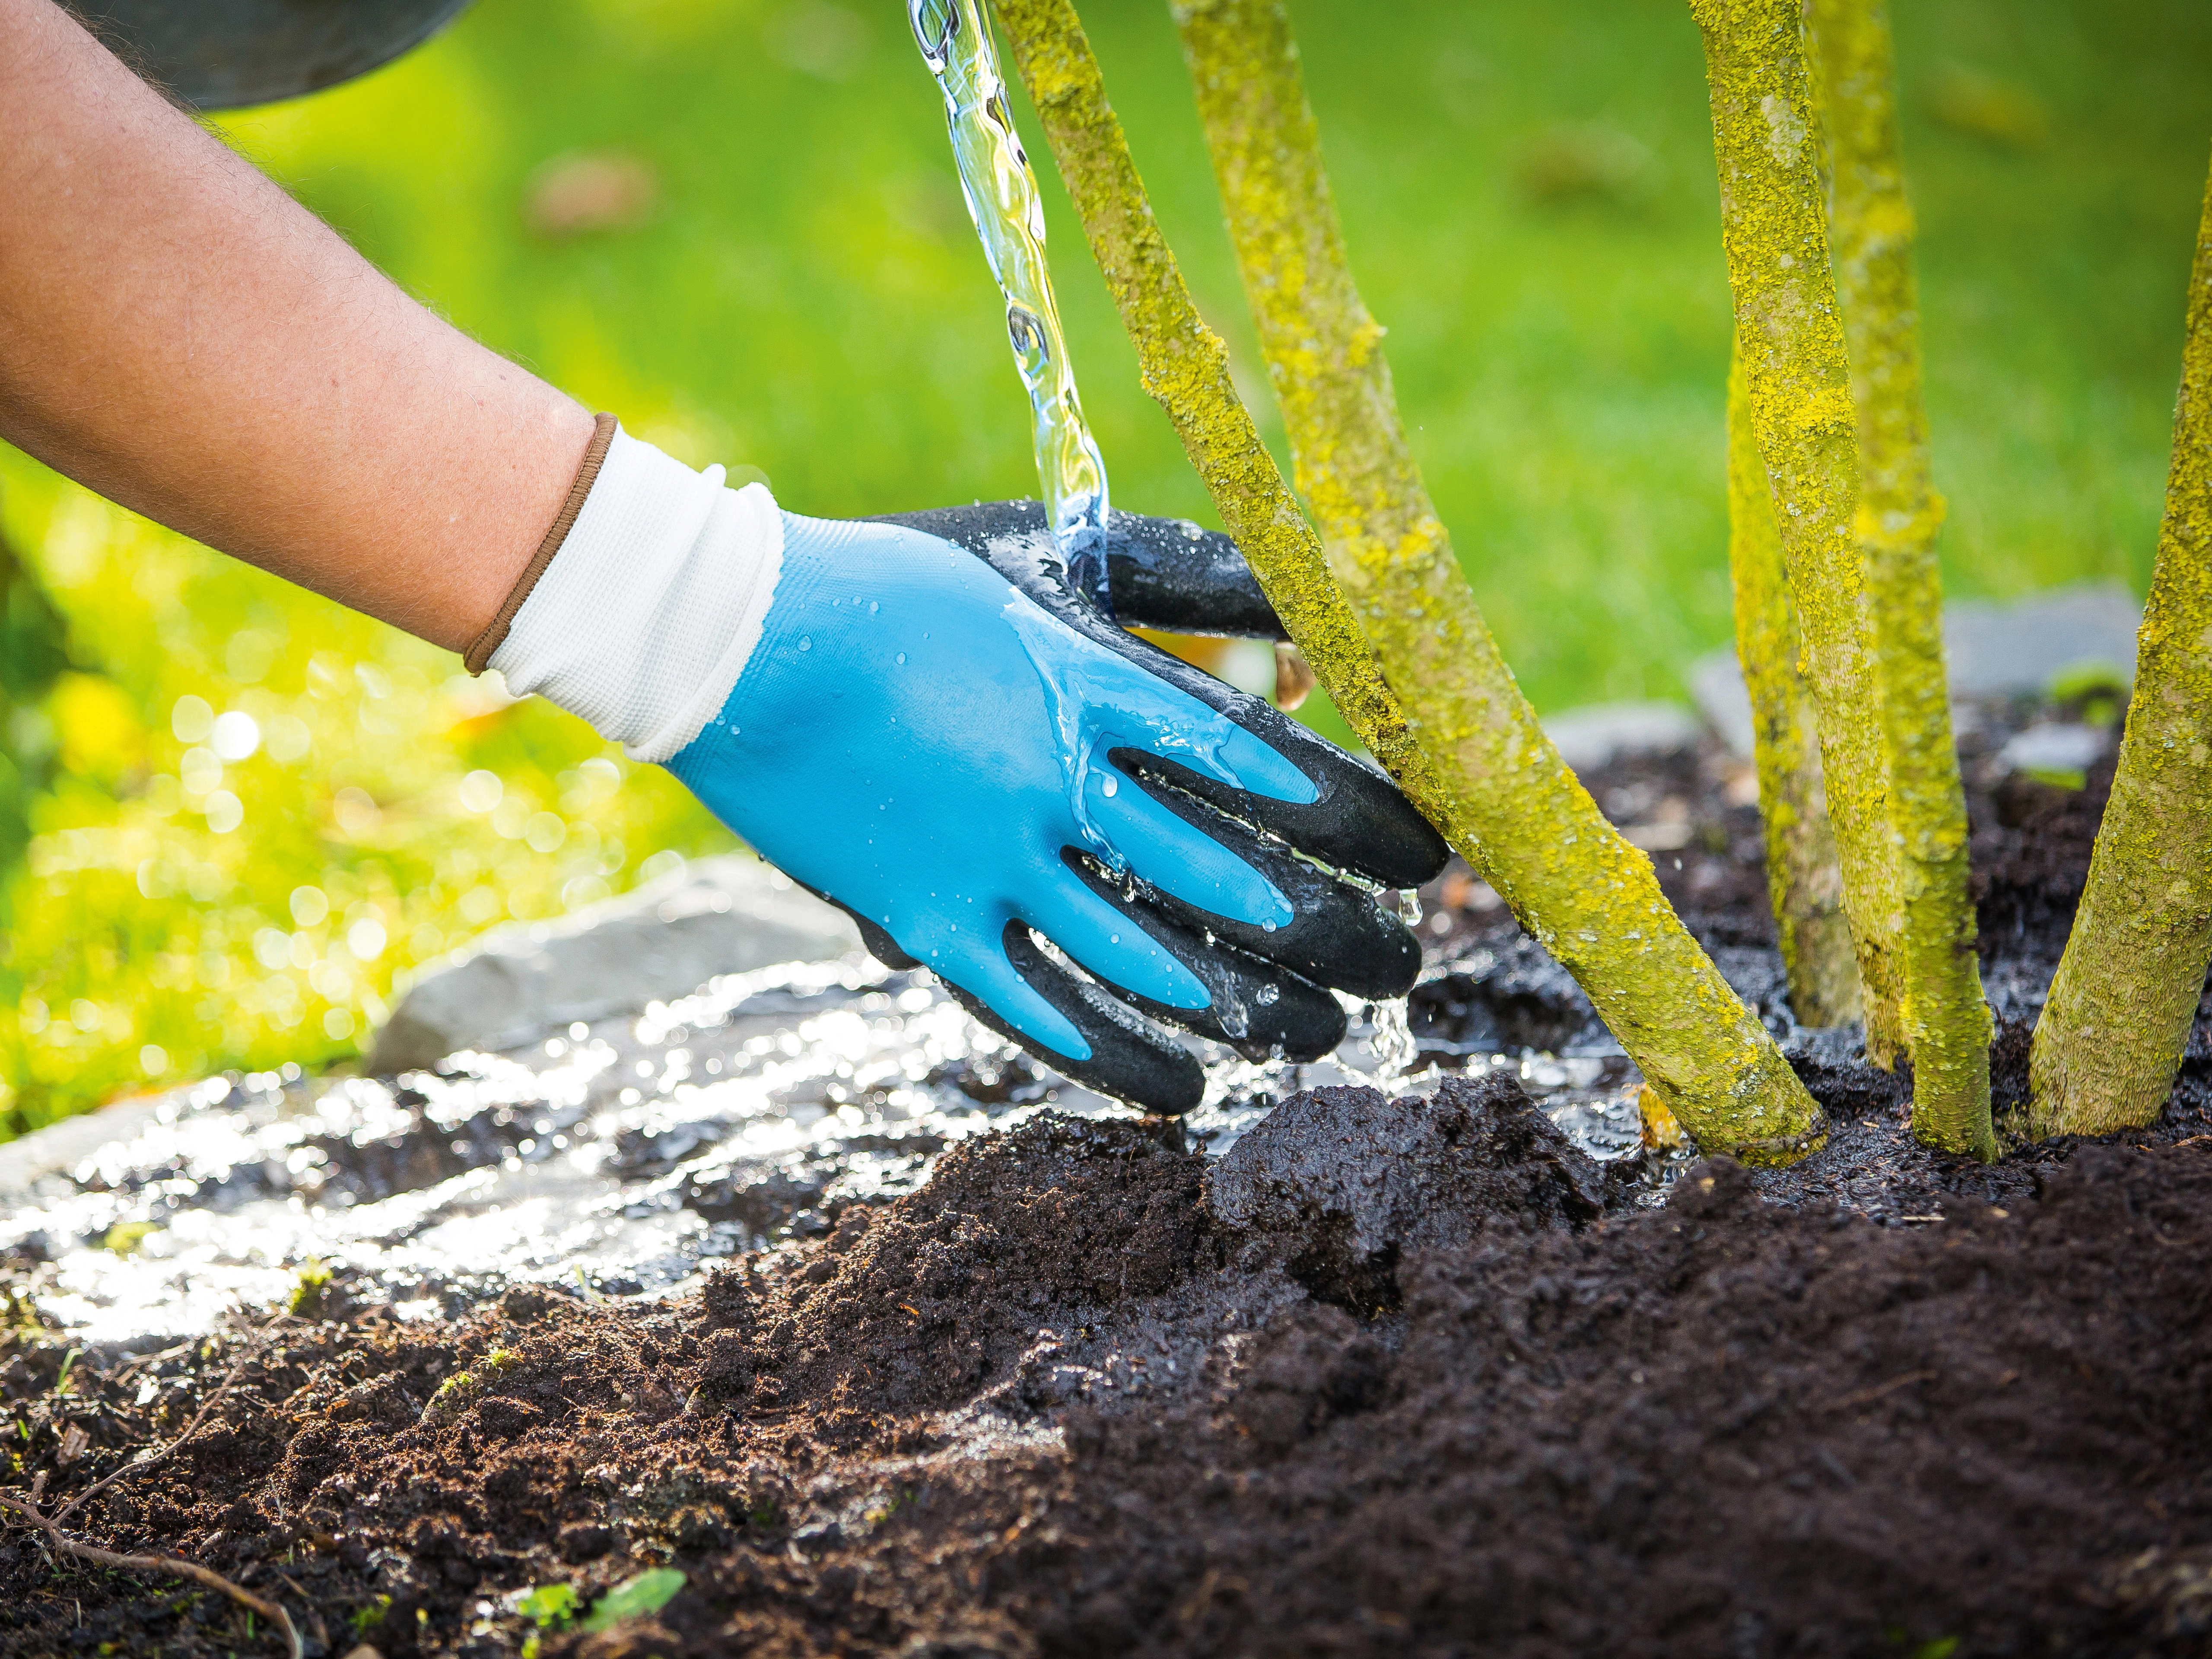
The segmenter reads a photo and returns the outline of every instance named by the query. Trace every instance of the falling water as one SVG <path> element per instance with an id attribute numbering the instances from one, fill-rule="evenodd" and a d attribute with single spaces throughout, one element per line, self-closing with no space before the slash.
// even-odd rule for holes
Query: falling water
<path id="1" fill-rule="evenodd" d="M 1408 1076 L 1419 1058 L 1419 1043 L 1411 1030 L 1409 1002 L 1404 996 L 1372 1004 L 1369 1012 L 1372 1029 L 1369 1042 L 1376 1063 L 1376 1081 L 1387 1085 Z M 1409 889 L 1399 891 L 1395 911 L 1410 930 L 1419 930 L 1423 914 L 1419 892 Z"/>
<path id="2" fill-rule="evenodd" d="M 1042 493 L 1072 586 L 1105 604 L 1104 530 L 1109 495 L 1104 465 L 1082 412 L 1054 301 L 1045 249 L 1045 228 L 1036 182 L 1012 122 L 992 39 L 975 0 L 908 0 L 909 20 L 922 55 L 944 90 L 950 134 L 964 198 L 992 270 L 1006 297 L 1007 334 L 1033 410 L 1035 456 Z"/>
<path id="3" fill-rule="evenodd" d="M 1393 1083 L 1410 1072 L 1419 1056 L 1419 1043 L 1410 1028 L 1409 1006 L 1407 999 L 1401 997 L 1369 1004 L 1368 1016 L 1372 1026 L 1368 1042 L 1376 1061 L 1375 1080 L 1380 1083 Z"/>

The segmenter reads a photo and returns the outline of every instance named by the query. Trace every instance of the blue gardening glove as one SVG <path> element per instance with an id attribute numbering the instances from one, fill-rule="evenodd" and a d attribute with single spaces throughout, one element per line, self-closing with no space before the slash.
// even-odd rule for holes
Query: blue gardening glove
<path id="1" fill-rule="evenodd" d="M 1341 1040 L 1346 1021 L 1329 987 L 1370 998 L 1402 994 L 1419 969 L 1419 945 L 1395 915 L 1323 865 L 1391 887 L 1416 885 L 1442 867 L 1444 845 L 1386 779 L 1274 710 L 1134 637 L 1067 587 L 1035 503 L 991 504 L 878 521 L 833 522 L 780 513 L 761 485 L 734 492 L 618 434 L 574 526 L 491 659 L 518 691 L 539 689 L 671 769 L 762 856 L 855 916 L 873 953 L 894 966 L 927 965 L 984 1021 L 1077 1082 L 1159 1112 L 1182 1112 L 1199 1103 L 1203 1074 L 1170 1025 L 1261 1055 L 1315 1059 Z M 1227 541 L 1163 521 L 1116 518 L 1109 580 L 1146 620 L 1193 627 L 1212 597 L 1237 625 L 1269 630 L 1273 620 Z"/>

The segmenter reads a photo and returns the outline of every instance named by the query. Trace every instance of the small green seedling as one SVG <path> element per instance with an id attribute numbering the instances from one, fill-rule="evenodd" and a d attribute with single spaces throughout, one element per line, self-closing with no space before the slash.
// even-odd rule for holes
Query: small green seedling
<path id="1" fill-rule="evenodd" d="M 311 1316 L 319 1312 L 326 1292 L 333 1281 L 333 1271 L 328 1263 L 319 1258 L 310 1258 L 299 1269 L 288 1305 L 289 1312 L 295 1316 Z"/>
<path id="2" fill-rule="evenodd" d="M 0 1292 L 0 1328 L 33 1338 L 42 1336 L 46 1329 L 33 1301 L 27 1297 L 19 1297 L 12 1291 Z"/>
<path id="3" fill-rule="evenodd" d="M 864 1519 L 871 1528 L 880 1526 L 915 1502 L 915 1495 L 912 1488 L 908 1488 L 865 1511 Z"/>
<path id="4" fill-rule="evenodd" d="M 443 1382 L 423 1408 L 422 1421 L 434 1425 L 449 1419 L 468 1407 L 490 1381 L 521 1363 L 520 1355 L 511 1349 L 501 1348 L 493 1351 L 472 1369 L 459 1371 Z"/>
<path id="5" fill-rule="evenodd" d="M 573 1588 L 564 1583 L 542 1586 L 533 1586 L 513 1597 L 514 1612 L 540 1627 L 562 1628 L 575 1617 L 582 1603 Z"/>
<path id="6" fill-rule="evenodd" d="M 2091 661 L 2074 665 L 2051 676 L 2045 687 L 2049 701 L 2058 705 L 2079 704 L 2081 720 L 2092 726 L 2109 726 L 2116 720 L 2131 690 L 2129 677 L 2113 664 Z"/>
<path id="7" fill-rule="evenodd" d="M 687 1575 L 678 1570 L 663 1568 L 647 1571 L 617 1585 L 597 1602 L 581 1627 L 587 1632 L 603 1631 L 624 1620 L 649 1615 L 659 1611 L 685 1585 Z"/>
<path id="8" fill-rule="evenodd" d="M 354 1610 L 349 1616 L 349 1622 L 357 1638 L 382 1624 L 392 1607 L 393 1599 L 388 1595 L 379 1595 L 374 1601 Z"/>
<path id="9" fill-rule="evenodd" d="M 82 1348 L 71 1348 L 67 1352 L 61 1364 L 53 1388 L 57 1395 L 65 1392 L 69 1380 L 76 1363 L 82 1355 L 84 1352 Z"/>
<path id="10" fill-rule="evenodd" d="M 562 1631 L 573 1621 L 582 1604 L 573 1588 L 564 1583 L 532 1587 L 511 1594 L 507 1599 L 512 1611 L 538 1626 L 523 1640 L 521 1659 L 537 1659 L 542 1646 L 542 1632 Z"/>

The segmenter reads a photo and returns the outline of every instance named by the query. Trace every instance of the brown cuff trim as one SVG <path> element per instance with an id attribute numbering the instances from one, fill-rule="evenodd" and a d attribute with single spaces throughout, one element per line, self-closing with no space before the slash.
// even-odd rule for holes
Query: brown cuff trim
<path id="1" fill-rule="evenodd" d="M 480 676 L 507 635 L 514 617 L 566 540 L 598 476 L 618 423 L 614 415 L 602 412 L 595 416 L 594 433 L 562 507 L 495 615 L 463 653 L 465 666 L 471 676 Z"/>

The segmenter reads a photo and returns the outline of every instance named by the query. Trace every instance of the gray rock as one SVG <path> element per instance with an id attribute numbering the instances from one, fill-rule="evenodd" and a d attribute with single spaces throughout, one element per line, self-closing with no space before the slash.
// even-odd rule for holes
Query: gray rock
<path id="1" fill-rule="evenodd" d="M 2058 675 L 2091 666 L 2114 670 L 2126 684 L 2132 684 L 2142 606 L 2119 583 L 2069 585 L 2010 602 L 1959 601 L 1946 606 L 1944 623 L 1946 653 L 1952 694 L 1956 696 L 1996 696 L 2043 692 Z"/>
<path id="2" fill-rule="evenodd" d="M 1687 676 L 1692 697 L 1709 726 L 1733 754 L 1747 758 L 1753 754 L 1756 742 L 1753 714 L 1735 652 L 1732 647 L 1702 656 L 1689 666 Z"/>
<path id="3" fill-rule="evenodd" d="M 368 1071 L 380 1075 L 429 1066 L 460 1048 L 495 1051 L 520 1047 L 570 1023 L 603 1018 L 690 994 L 716 975 L 756 969 L 784 962 L 828 960 L 861 948 L 857 931 L 845 915 L 750 855 L 734 854 L 693 863 L 684 871 L 552 923 L 512 924 L 481 937 L 460 959 L 429 969 L 414 982 L 392 1012 L 365 1058 Z"/>
<path id="4" fill-rule="evenodd" d="M 1599 769 L 1624 754 L 1678 752 L 1695 745 L 1703 732 L 1696 713 L 1679 703 L 1662 702 L 1624 702 L 1592 705 L 1566 711 L 1544 721 L 1544 728 L 1572 771 L 1582 773 Z"/>
<path id="5" fill-rule="evenodd" d="M 2132 684 L 2142 607 L 2118 583 L 2089 583 L 2054 589 L 2013 601 L 1955 601 L 1944 608 L 1944 638 L 1950 692 L 1956 698 L 2031 696 L 2043 692 L 2061 675 L 2092 666 L 2113 671 L 2124 684 Z M 1747 758 L 1753 750 L 1753 714 L 1735 651 L 1731 647 L 1709 653 L 1692 665 L 1688 676 L 1693 698 L 1705 718 L 1733 752 Z"/>
<path id="6" fill-rule="evenodd" d="M 2083 772 L 2102 758 L 2115 734 L 2106 728 L 2070 722 L 2054 722 L 2027 727 L 2011 738 L 1998 753 L 2001 763 L 2012 770 L 2032 771 Z"/>
<path id="7" fill-rule="evenodd" d="M 33 1202 L 47 1177 L 66 1175 L 108 1145 L 134 1138 L 160 1121 L 162 1106 L 171 1095 L 131 1098 L 46 1126 L 0 1146 L 0 1214 Z M 190 1095 L 190 1089 L 172 1091 L 173 1095 Z"/>

